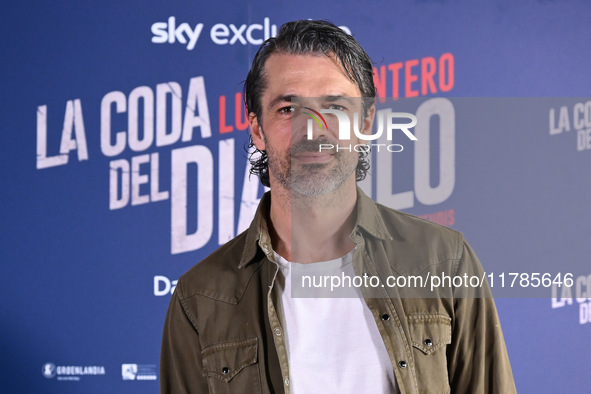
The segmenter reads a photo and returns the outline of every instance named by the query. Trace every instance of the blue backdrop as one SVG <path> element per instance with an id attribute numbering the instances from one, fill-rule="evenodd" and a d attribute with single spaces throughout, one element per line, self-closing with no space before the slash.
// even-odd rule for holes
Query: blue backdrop
<path id="1" fill-rule="evenodd" d="M 0 10 L 2 129 L 1 160 L 2 283 L 1 306 L 2 391 L 30 393 L 157 392 L 161 330 L 170 295 L 179 276 L 248 225 L 263 189 L 246 175 L 247 127 L 241 103 L 242 84 L 259 44 L 283 23 L 295 19 L 329 19 L 351 32 L 373 58 L 380 98 L 474 97 L 453 100 L 457 116 L 453 135 L 432 132 L 427 156 L 412 150 L 396 158 L 395 180 L 382 202 L 462 231 L 476 250 L 487 272 L 573 272 L 573 287 L 547 286 L 539 293 L 504 293 L 496 300 L 519 392 L 588 392 L 591 357 L 591 224 L 589 211 L 591 148 L 591 62 L 591 5 L 586 1 L 376 1 L 302 2 L 225 1 L 215 2 L 130 0 L 97 2 L 2 2 Z M 480 107 L 482 116 L 463 117 L 467 103 Z M 425 199 L 425 190 L 435 189 L 445 181 L 448 188 Z M 444 150 L 445 138 L 452 138 L 453 152 Z M 418 169 L 430 157 L 428 171 Z"/>

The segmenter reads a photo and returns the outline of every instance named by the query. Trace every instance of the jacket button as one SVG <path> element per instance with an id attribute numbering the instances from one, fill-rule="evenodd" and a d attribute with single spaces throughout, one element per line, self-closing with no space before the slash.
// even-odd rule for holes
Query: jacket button
<path id="1" fill-rule="evenodd" d="M 407 362 L 403 360 L 402 361 L 398 361 L 400 362 L 398 363 L 401 368 L 406 368 L 407 366 Z"/>
<path id="2" fill-rule="evenodd" d="M 281 329 L 279 328 L 275 328 L 274 331 L 275 335 L 280 336 L 281 336 L 282 332 L 281 334 Z"/>
<path id="3" fill-rule="evenodd" d="M 222 370 L 222 374 L 228 374 L 230 371 L 231 370 L 227 367 L 223 367 Z"/>
<path id="4" fill-rule="evenodd" d="M 390 319 L 390 315 L 388 314 L 383 314 L 381 317 L 382 320 L 385 321 L 389 321 Z"/>
<path id="5" fill-rule="evenodd" d="M 424 345 L 428 346 L 429 347 L 433 345 L 433 343 L 431 339 L 425 339 L 424 341 Z"/>

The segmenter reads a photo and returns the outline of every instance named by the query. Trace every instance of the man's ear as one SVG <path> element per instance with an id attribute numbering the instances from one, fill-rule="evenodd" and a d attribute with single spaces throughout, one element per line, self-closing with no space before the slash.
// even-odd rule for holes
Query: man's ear
<path id="1" fill-rule="evenodd" d="M 251 112 L 249 114 L 249 122 L 251 133 L 251 137 L 256 148 L 262 151 L 266 150 L 265 147 L 265 140 L 262 128 L 255 113 Z"/>
<path id="2" fill-rule="evenodd" d="M 361 133 L 365 135 L 369 135 L 372 134 L 372 127 L 376 111 L 375 104 L 372 104 L 370 108 L 368 108 L 366 116 L 364 118 L 362 127 L 362 131 Z"/>

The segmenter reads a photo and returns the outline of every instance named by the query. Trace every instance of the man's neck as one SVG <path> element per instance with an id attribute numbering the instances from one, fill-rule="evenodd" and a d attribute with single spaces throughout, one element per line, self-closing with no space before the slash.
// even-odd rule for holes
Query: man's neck
<path id="1" fill-rule="evenodd" d="M 355 210 L 357 195 L 355 180 L 350 179 L 338 189 L 325 195 L 319 196 L 304 196 L 282 188 L 272 186 L 270 216 L 271 225 L 269 229 L 275 251 L 287 260 L 302 263 L 310 263 L 330 260 L 341 257 L 351 251 L 355 245 L 349 237 L 356 220 Z"/>

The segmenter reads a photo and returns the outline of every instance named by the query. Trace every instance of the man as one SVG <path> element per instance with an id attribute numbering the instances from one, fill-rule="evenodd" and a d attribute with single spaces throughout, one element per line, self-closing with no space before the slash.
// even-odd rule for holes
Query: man
<path id="1" fill-rule="evenodd" d="M 255 57 L 244 87 L 251 129 L 252 144 L 263 154 L 253 162 L 253 169 L 272 190 L 263 197 L 251 227 L 181 276 L 170 304 L 164 328 L 161 361 L 161 391 L 167 393 L 371 393 L 390 392 L 413 393 L 512 393 L 515 387 L 495 307 L 486 287 L 483 294 L 469 294 L 465 289 L 447 288 L 422 297 L 403 296 L 396 287 L 359 288 L 360 297 L 292 298 L 291 289 L 300 283 L 291 279 L 320 270 L 362 277 L 384 278 L 418 274 L 459 276 L 483 274 L 479 261 L 460 233 L 374 203 L 355 186 L 368 168 L 363 155 L 351 150 L 319 149 L 319 144 L 359 144 L 359 138 L 339 142 L 334 116 L 326 116 L 326 127 L 314 126 L 312 139 L 308 139 L 305 113 L 326 109 L 362 114 L 357 118 L 360 132 L 369 134 L 375 113 L 372 65 L 368 56 L 353 38 L 330 23 L 319 21 L 295 21 L 282 26 L 277 36 L 265 42 Z"/>

